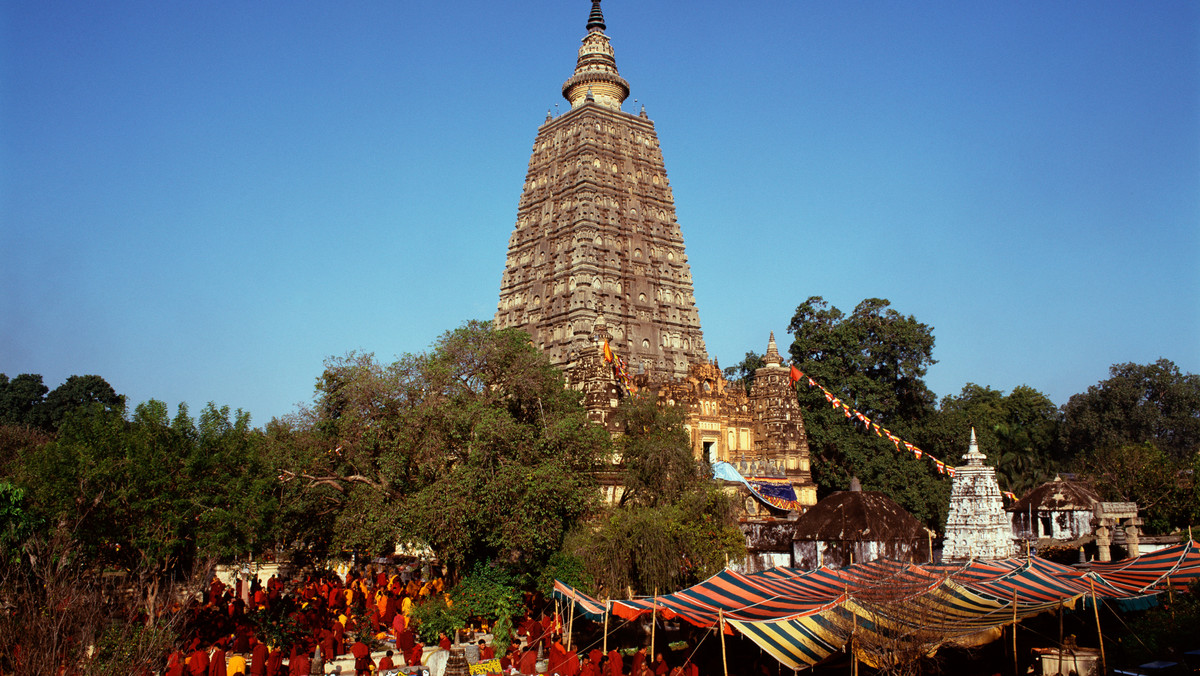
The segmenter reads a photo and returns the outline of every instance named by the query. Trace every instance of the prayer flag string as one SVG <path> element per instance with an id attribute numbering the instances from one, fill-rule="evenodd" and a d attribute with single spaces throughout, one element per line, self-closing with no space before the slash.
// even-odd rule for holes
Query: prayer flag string
<path id="1" fill-rule="evenodd" d="M 834 409 L 841 409 L 847 419 L 861 425 L 867 430 L 875 433 L 877 437 L 886 438 L 892 442 L 896 450 L 900 451 L 901 447 L 919 460 L 923 458 L 931 461 L 939 474 L 954 477 L 956 473 L 956 469 L 909 442 L 901 439 L 890 431 L 869 419 L 866 415 L 857 410 L 853 409 L 843 402 L 830 391 L 792 365 L 790 369 L 790 381 L 793 386 L 797 382 L 804 380 L 810 388 L 816 388 L 820 390 L 826 400 Z M 1015 494 L 1005 491 L 1001 492 L 1012 501 L 1016 499 Z"/>

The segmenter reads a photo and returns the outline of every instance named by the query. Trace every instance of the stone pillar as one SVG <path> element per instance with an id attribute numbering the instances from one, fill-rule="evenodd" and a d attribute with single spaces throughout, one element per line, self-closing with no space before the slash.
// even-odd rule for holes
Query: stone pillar
<path id="1" fill-rule="evenodd" d="M 1112 541 L 1110 529 L 1103 523 L 1096 528 L 1095 535 L 1095 539 L 1098 551 L 1097 558 L 1100 562 L 1107 562 L 1111 561 L 1111 547 Z"/>
<path id="2" fill-rule="evenodd" d="M 1139 527 L 1142 519 L 1126 519 L 1124 528 L 1126 539 L 1127 558 L 1135 558 L 1140 556 Z"/>

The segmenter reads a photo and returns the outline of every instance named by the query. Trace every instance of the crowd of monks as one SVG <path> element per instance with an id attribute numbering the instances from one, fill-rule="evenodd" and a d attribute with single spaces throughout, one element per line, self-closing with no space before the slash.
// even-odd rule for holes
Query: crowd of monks
<path id="1" fill-rule="evenodd" d="M 546 674 L 561 676 L 699 676 L 699 668 L 689 660 L 670 667 L 662 653 L 658 653 L 653 661 L 648 660 L 645 648 L 637 650 L 631 657 L 627 671 L 624 656 L 617 650 L 610 650 L 607 654 L 596 648 L 582 652 L 566 649 L 557 630 L 561 628 L 561 619 L 555 615 L 546 615 L 540 620 L 527 616 L 518 628 L 518 636 L 524 638 L 525 647 L 515 642 L 510 646 L 510 651 L 500 663 L 505 674 L 513 670 L 525 676 L 533 676 L 536 672 L 539 648 L 544 648 L 547 656 Z"/>
<path id="2" fill-rule="evenodd" d="M 419 640 L 411 617 L 414 605 L 431 596 L 444 594 L 442 579 L 421 580 L 391 570 L 363 573 L 351 571 L 344 581 L 333 572 L 313 572 L 287 583 L 273 576 L 262 586 L 257 580 L 236 582 L 232 587 L 214 578 L 202 598 L 192 599 L 184 610 L 183 642 L 156 665 L 147 665 L 138 676 L 308 676 L 326 672 L 325 662 L 353 658 L 355 676 L 422 664 L 426 648 Z M 548 676 L 700 676 L 697 667 L 688 661 L 670 668 L 660 652 L 652 662 L 643 648 L 631 656 L 628 666 L 619 651 L 569 650 L 563 644 L 561 617 L 554 612 L 533 617 L 530 608 L 545 607 L 544 600 L 527 597 L 525 618 L 517 625 L 516 638 L 507 646 L 495 647 L 472 635 L 465 651 L 470 662 L 498 659 L 502 674 L 536 676 L 541 659 Z M 372 646 L 394 647 L 374 662 Z M 437 646 L 448 651 L 452 646 L 451 639 L 442 633 Z"/>
<path id="3" fill-rule="evenodd" d="M 353 656 L 355 674 L 364 675 L 409 664 L 419 664 L 424 648 L 409 623 L 413 604 L 444 591 L 441 578 L 424 581 L 385 571 L 365 575 L 351 571 L 344 582 L 333 573 L 312 573 L 288 587 L 274 576 L 263 587 L 256 579 L 248 583 L 239 580 L 231 587 L 214 578 L 203 599 L 194 600 L 186 610 L 185 645 L 167 655 L 161 673 L 172 676 L 307 676 L 326 661 Z M 256 619 L 268 616 L 281 617 L 290 628 L 287 645 L 268 645 L 279 636 L 266 636 Z M 374 663 L 370 642 L 393 642 L 396 648 Z"/>

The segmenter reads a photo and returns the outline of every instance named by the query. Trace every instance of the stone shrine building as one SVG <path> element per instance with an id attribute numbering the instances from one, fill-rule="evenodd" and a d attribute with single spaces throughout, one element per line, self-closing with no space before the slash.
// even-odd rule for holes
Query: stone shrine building
<path id="1" fill-rule="evenodd" d="M 979 451 L 974 430 L 972 427 L 968 452 L 962 456 L 966 464 L 955 468 L 942 556 L 943 562 L 954 562 L 975 559 L 1003 559 L 1015 555 L 1016 549 L 1011 523 L 1004 507 L 1002 495 L 996 480 L 994 467 L 983 464 L 987 457 Z"/>
<path id="2" fill-rule="evenodd" d="M 651 393 L 670 406 L 683 406 L 695 456 L 712 461 L 760 460 L 782 469 L 805 507 L 816 503 L 802 414 L 773 335 L 769 338 L 765 366 L 757 370 L 751 391 L 728 381 L 707 355 L 682 234 L 656 131 L 644 108 L 636 115 L 621 110 L 631 88 L 619 74 L 599 1 L 593 0 L 574 72 L 561 87 L 571 109 L 556 117 L 548 113 L 535 138 L 507 254 L 494 326 L 521 328 L 566 376 L 570 386 L 583 391 L 591 419 L 616 432 L 611 415 L 621 399 L 637 389 Z M 608 499 L 619 499 L 620 486 L 608 481 Z M 607 344 L 616 359 L 611 363 L 602 351 Z"/>

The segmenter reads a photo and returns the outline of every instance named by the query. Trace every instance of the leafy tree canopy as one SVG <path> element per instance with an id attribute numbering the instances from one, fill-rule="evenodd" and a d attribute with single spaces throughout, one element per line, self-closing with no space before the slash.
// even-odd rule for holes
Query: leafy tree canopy
<path id="1" fill-rule="evenodd" d="M 83 552 L 96 560 L 156 574 L 176 570 L 186 571 L 196 556 L 223 558 L 271 547 L 269 497 L 273 478 L 260 463 L 257 452 L 261 435 L 249 428 L 249 416 L 240 412 L 231 420 L 229 408 L 208 404 L 195 423 L 182 405 L 172 421 L 165 403 L 153 400 L 138 405 L 130 418 L 97 404 L 79 408 L 64 418 L 55 441 L 25 450 L 15 480 L 25 489 L 30 511 L 49 526 L 73 532 Z"/>
<path id="2" fill-rule="evenodd" d="M 975 429 L 981 451 L 988 455 L 990 464 L 997 468 L 997 477 L 1002 489 L 1021 495 L 1051 478 L 1058 467 L 1055 455 L 1060 417 L 1057 408 L 1045 395 L 1025 385 L 1016 387 L 1007 395 L 993 388 L 967 383 L 959 394 L 942 398 L 938 417 L 927 426 L 925 449 L 954 465 L 965 450 L 970 429 Z"/>
<path id="3" fill-rule="evenodd" d="M 856 410 L 905 439 L 923 446 L 925 427 L 935 414 L 934 396 L 922 379 L 933 361 L 934 338 L 931 327 L 891 308 L 888 300 L 873 298 L 862 301 L 849 316 L 815 295 L 799 305 L 788 327 L 795 339 L 789 349 L 795 365 Z M 830 407 L 819 390 L 801 386 L 798 397 L 805 410 L 805 423 L 812 455 L 814 479 L 823 493 L 847 489 L 851 476 L 858 476 L 865 489 L 882 491 L 930 526 L 940 527 L 948 508 L 949 482 L 938 477 L 932 467 L 906 453 L 896 453 L 891 443 L 847 422 L 841 410 Z"/>
<path id="4" fill-rule="evenodd" d="M 642 594 L 678 589 L 700 581 L 722 569 L 729 560 L 739 560 L 746 554 L 744 537 L 735 525 L 732 499 L 709 481 L 707 467 L 693 456 L 689 437 L 683 426 L 683 412 L 677 407 L 660 404 L 656 398 L 643 396 L 624 399 L 616 413 L 624 434 L 617 440 L 625 489 L 619 506 L 610 509 L 598 523 L 588 524 L 572 534 L 564 548 L 565 557 L 581 563 L 583 569 L 576 579 L 601 594 L 620 595 L 629 587 Z"/>
<path id="5" fill-rule="evenodd" d="M 1074 456 L 1093 450 L 1146 442 L 1154 444 L 1175 460 L 1190 461 L 1200 448 L 1200 375 L 1182 373 L 1174 363 L 1165 358 L 1150 364 L 1123 363 L 1111 366 L 1109 378 L 1070 398 L 1063 410 L 1062 441 L 1068 454 Z"/>
<path id="6" fill-rule="evenodd" d="M 57 430 L 68 414 L 77 409 L 96 404 L 106 409 L 124 413 L 125 396 L 117 394 L 110 384 L 98 375 L 70 376 L 63 384 L 51 391 L 43 384 L 41 374 L 22 374 L 11 380 L 5 374 L 0 374 L 0 424 L 34 426 L 49 432 Z"/>
<path id="7" fill-rule="evenodd" d="M 617 441 L 624 486 L 620 504 L 651 506 L 674 503 L 708 477 L 693 455 L 689 437 L 683 426 L 684 415 L 681 407 L 663 405 L 653 396 L 625 397 L 615 414 L 623 432 Z"/>
<path id="8" fill-rule="evenodd" d="M 499 561 L 524 575 L 532 572 L 560 547 L 565 533 L 593 509 L 597 495 L 592 470 L 612 451 L 608 434 L 588 421 L 579 393 L 565 388 L 562 376 L 530 342 L 527 334 L 513 330 L 493 331 L 488 322 L 471 322 L 442 336 L 427 354 L 406 355 L 390 365 L 380 364 L 370 353 L 329 360 L 318 382 L 315 402 L 277 442 L 286 446 L 275 455 L 291 460 L 284 468 L 284 480 L 297 481 L 337 506 L 333 536 L 352 549 L 387 552 L 397 541 L 427 544 L 455 574 L 480 561 Z"/>
<path id="9" fill-rule="evenodd" d="M 1200 455 L 1189 462 L 1176 460 L 1153 443 L 1145 442 L 1095 448 L 1085 452 L 1077 459 L 1077 469 L 1088 477 L 1104 500 L 1137 503 L 1145 528 L 1151 532 L 1165 532 L 1184 527 L 1200 516 L 1195 470 L 1200 467 Z"/>

